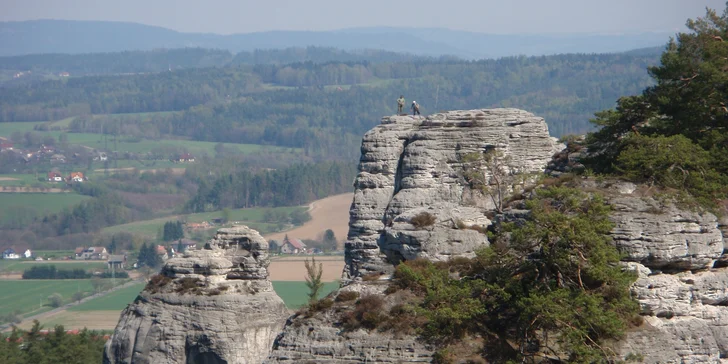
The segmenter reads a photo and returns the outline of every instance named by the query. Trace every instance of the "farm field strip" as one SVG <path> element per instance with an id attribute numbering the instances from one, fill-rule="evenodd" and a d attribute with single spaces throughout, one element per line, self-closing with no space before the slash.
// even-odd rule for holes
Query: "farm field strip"
<path id="1" fill-rule="evenodd" d="M 7 213 L 13 213 L 13 207 L 23 207 L 35 209 L 39 212 L 52 213 L 59 212 L 65 208 L 77 205 L 90 197 L 77 194 L 78 193 L 2 193 L 0 196 L 0 206 L 3 206 L 0 210 L 0 218 Z"/>
<path id="2" fill-rule="evenodd" d="M 18 310 L 23 314 L 38 311 L 41 303 L 43 308 L 51 309 L 47 306 L 47 297 L 55 293 L 59 293 L 63 298 L 64 302 L 70 301 L 72 294 L 78 291 L 85 292 L 93 291 L 93 287 L 90 279 L 83 279 L 81 280 L 8 280 L 0 281 L 0 292 L 2 292 L 0 299 L 0 312 L 8 313 Z"/>

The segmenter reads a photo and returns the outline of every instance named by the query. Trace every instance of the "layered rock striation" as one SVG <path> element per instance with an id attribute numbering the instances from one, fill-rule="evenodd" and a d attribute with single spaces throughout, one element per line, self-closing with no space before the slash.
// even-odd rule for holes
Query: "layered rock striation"
<path id="1" fill-rule="evenodd" d="M 219 230 L 214 238 L 207 243 L 203 250 L 186 252 L 184 257 L 169 259 L 160 274 L 152 278 L 146 288 L 123 312 L 112 338 L 107 343 L 104 354 L 104 363 L 261 363 L 268 355 L 273 342 L 289 314 L 283 302 L 276 294 L 268 277 L 268 243 L 255 231 L 243 225 Z"/>
<path id="2" fill-rule="evenodd" d="M 350 213 L 350 227 L 346 249 L 346 266 L 343 276 L 346 281 L 368 274 L 391 272 L 393 264 L 419 257 L 435 260 L 445 260 L 453 256 L 472 256 L 474 249 L 489 243 L 484 235 L 473 229 L 463 229 L 456 226 L 487 227 L 492 221 L 483 213 L 494 206 L 492 201 L 469 187 L 463 176 L 463 157 L 472 153 L 482 153 L 494 149 L 501 152 L 509 173 L 527 173 L 542 172 L 554 153 L 563 147 L 550 137 L 545 120 L 525 111 L 516 109 L 480 109 L 440 113 L 425 117 L 397 116 L 385 117 L 380 125 L 367 132 L 363 138 L 359 172 L 354 183 L 355 193 Z M 416 228 L 411 224 L 412 218 L 423 212 L 435 216 L 435 223 L 425 229 Z"/>

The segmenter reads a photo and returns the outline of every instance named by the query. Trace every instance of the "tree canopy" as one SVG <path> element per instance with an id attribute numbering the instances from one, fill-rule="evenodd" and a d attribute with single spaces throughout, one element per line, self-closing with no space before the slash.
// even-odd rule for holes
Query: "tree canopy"
<path id="1" fill-rule="evenodd" d="M 649 68 L 649 73 L 655 81 L 654 85 L 644 89 L 640 95 L 620 98 L 615 109 L 598 112 L 592 122 L 601 128 L 586 139 L 592 157 L 586 163 L 598 172 L 622 173 L 626 176 L 639 181 L 646 181 L 667 187 L 680 188 L 699 196 L 725 197 L 728 177 L 728 3 L 722 15 L 710 8 L 704 17 L 687 21 L 689 32 L 680 34 L 670 41 L 661 57 L 661 64 Z"/>

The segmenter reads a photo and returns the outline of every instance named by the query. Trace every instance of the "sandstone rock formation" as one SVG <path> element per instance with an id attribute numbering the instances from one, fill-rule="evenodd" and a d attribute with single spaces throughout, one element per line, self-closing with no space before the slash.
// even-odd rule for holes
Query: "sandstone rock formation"
<path id="1" fill-rule="evenodd" d="M 458 223 L 468 226 L 487 226 L 491 222 L 484 214 L 485 209 L 494 207 L 489 199 L 471 190 L 463 178 L 462 157 L 470 153 L 480 153 L 494 148 L 504 154 L 510 172 L 542 172 L 554 153 L 564 148 L 549 136 L 547 126 L 543 119 L 518 109 L 483 109 L 464 111 L 454 111 L 432 115 L 427 117 L 393 116 L 384 118 L 381 124 L 364 135 L 358 175 L 354 183 L 355 194 L 351 209 L 350 226 L 346 251 L 345 280 L 377 272 L 390 272 L 393 265 L 401 261 L 420 257 L 436 260 L 444 260 L 452 256 L 472 256 L 474 249 L 488 243 L 484 235 L 473 230 L 456 228 Z M 426 229 L 414 228 L 410 222 L 413 217 L 423 212 L 435 215 L 436 223 Z"/>
<path id="2" fill-rule="evenodd" d="M 633 294 L 640 304 L 645 324 L 628 332 L 626 337 L 614 346 L 622 357 L 632 354 L 640 354 L 644 359 L 643 363 L 717 363 L 728 356 L 728 268 L 720 263 L 725 260 L 724 241 L 716 216 L 708 212 L 699 212 L 643 195 L 631 183 L 617 183 L 607 189 L 608 202 L 615 208 L 611 216 L 616 225 L 612 232 L 615 243 L 625 255 L 623 259 L 628 267 L 635 270 L 639 276 L 632 288 Z"/>
<path id="3" fill-rule="evenodd" d="M 160 275 L 154 277 L 137 299 L 124 310 L 115 331 L 104 352 L 104 363 L 260 363 L 268 354 L 275 338 L 285 322 L 288 312 L 283 302 L 274 291 L 268 277 L 268 243 L 255 231 L 243 225 L 219 230 L 216 235 L 202 250 L 187 252 L 184 257 L 168 260 Z"/>
<path id="4" fill-rule="evenodd" d="M 397 335 L 390 332 L 371 332 L 365 329 L 347 330 L 342 327 L 339 314 L 334 309 L 309 317 L 295 316 L 290 319 L 281 335 L 277 338 L 270 356 L 265 363 L 330 363 L 343 364 L 366 363 L 431 363 L 434 351 L 410 335 Z M 375 295 L 383 296 L 384 285 L 352 283 L 338 292 L 358 292 L 360 296 Z M 385 305 L 387 311 L 392 305 Z"/>

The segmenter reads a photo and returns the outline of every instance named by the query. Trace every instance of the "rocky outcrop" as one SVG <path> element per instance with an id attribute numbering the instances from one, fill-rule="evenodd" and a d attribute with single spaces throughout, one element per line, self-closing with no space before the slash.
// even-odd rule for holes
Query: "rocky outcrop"
<path id="1" fill-rule="evenodd" d="M 276 340 L 271 355 L 265 363 L 332 363 L 343 364 L 366 363 L 431 363 L 433 356 L 433 350 L 416 339 L 414 335 L 397 334 L 390 331 L 374 331 L 363 329 L 347 329 L 342 323 L 341 307 L 334 308 L 310 315 L 300 314 L 293 316 L 286 325 L 286 327 Z M 385 285 L 352 283 L 336 293 L 349 292 L 357 292 L 359 297 L 374 295 L 382 297 L 385 302 L 382 311 L 388 311 L 393 304 L 391 297 L 383 294 Z"/>
<path id="2" fill-rule="evenodd" d="M 724 240 L 720 230 L 718 218 L 711 213 L 678 206 L 668 200 L 655 198 L 631 183 L 616 182 L 607 187 L 597 186 L 606 193 L 607 199 L 614 209 L 611 218 L 615 224 L 612 234 L 615 243 L 624 255 L 625 265 L 639 274 L 632 288 L 633 296 L 640 302 L 644 324 L 637 328 L 629 331 L 624 339 L 615 344 L 616 350 L 623 358 L 631 354 L 639 355 L 644 358 L 644 363 L 716 363 L 728 356 L 728 268 L 720 267 L 720 262 L 724 261 Z"/>
<path id="3" fill-rule="evenodd" d="M 356 190 L 350 213 L 350 227 L 346 249 L 346 264 L 344 275 L 346 280 L 377 272 L 390 272 L 393 265 L 403 260 L 419 257 L 435 260 L 444 260 L 454 256 L 472 256 L 475 248 L 488 244 L 484 234 L 463 227 L 485 227 L 491 222 L 482 212 L 493 207 L 492 201 L 469 188 L 463 177 L 463 156 L 495 149 L 502 152 L 509 173 L 542 172 L 554 153 L 562 148 L 548 133 L 548 128 L 543 119 L 518 109 L 483 109 L 435 114 L 427 117 L 393 116 L 384 118 L 381 124 L 364 135 L 359 172 L 354 184 Z M 413 217 L 423 213 L 432 214 L 436 221 L 425 229 L 415 228 L 411 223 Z"/>
<path id="4" fill-rule="evenodd" d="M 268 277 L 268 244 L 257 232 L 243 225 L 218 230 L 217 234 L 202 250 L 188 252 L 183 257 L 168 260 L 159 276 L 153 277 L 142 293 L 123 312 L 112 338 L 107 343 L 104 354 L 104 363 L 261 363 L 268 355 L 273 342 L 288 316 L 288 310 L 274 291 Z"/>

